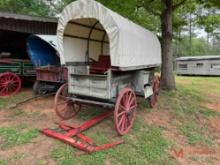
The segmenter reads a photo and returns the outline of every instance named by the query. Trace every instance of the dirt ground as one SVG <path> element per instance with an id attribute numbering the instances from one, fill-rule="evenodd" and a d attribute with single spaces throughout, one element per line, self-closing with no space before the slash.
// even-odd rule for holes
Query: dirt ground
<path id="1" fill-rule="evenodd" d="M 24 114 L 30 114 L 28 115 L 23 115 L 13 116 L 11 111 L 15 110 L 14 109 L 10 110 L 6 110 L 0 111 L 0 119 L 1 127 L 12 127 L 17 125 L 21 123 L 28 125 L 28 126 L 33 128 L 42 129 L 46 127 L 53 127 L 57 126 L 54 123 L 59 120 L 53 111 L 53 97 L 49 97 L 51 98 L 43 99 L 39 99 L 35 101 L 31 101 L 20 106 L 18 110 L 24 112 Z M 36 138 L 30 143 L 24 145 L 18 146 L 5 150 L 0 150 L 0 157 L 7 159 L 8 158 L 13 158 L 14 155 L 19 155 L 20 153 L 23 158 L 18 160 L 12 160 L 11 159 L 10 164 L 28 165 L 26 164 L 32 165 L 36 165 L 39 159 L 40 160 L 44 160 L 46 165 L 47 164 L 51 164 L 49 165 L 57 164 L 51 159 L 50 155 L 50 151 L 53 146 L 53 141 L 55 140 L 46 137 L 42 135 Z"/>
<path id="2" fill-rule="evenodd" d="M 207 108 L 220 112 L 220 96 L 212 94 L 210 94 L 208 95 L 210 100 L 211 100 L 211 102 L 206 104 Z"/>

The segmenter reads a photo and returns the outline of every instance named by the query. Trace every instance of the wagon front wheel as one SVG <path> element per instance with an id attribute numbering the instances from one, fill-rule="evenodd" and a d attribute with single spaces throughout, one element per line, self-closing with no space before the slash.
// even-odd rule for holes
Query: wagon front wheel
<path id="1" fill-rule="evenodd" d="M 80 111 L 81 107 L 81 105 L 77 103 L 74 102 L 68 98 L 68 86 L 67 84 L 63 84 L 58 90 L 55 96 L 54 107 L 56 113 L 61 119 L 65 119 L 65 120 L 69 119 L 73 117 Z"/>
<path id="2" fill-rule="evenodd" d="M 18 93 L 20 91 L 21 87 L 21 80 L 19 76 L 13 73 L 9 72 L 5 72 L 5 73 L 0 74 L 0 96 L 7 96 Z"/>
<path id="3" fill-rule="evenodd" d="M 119 95 L 116 102 L 114 113 L 114 120 L 116 129 L 119 134 L 120 135 L 124 135 L 128 133 L 132 126 L 136 115 L 137 103 L 135 92 L 130 88 L 124 88 L 119 94 Z"/>
<path id="4" fill-rule="evenodd" d="M 153 108 L 155 107 L 159 97 L 160 89 L 160 76 L 154 76 L 154 78 L 152 82 L 153 95 L 150 97 L 150 107 Z"/>

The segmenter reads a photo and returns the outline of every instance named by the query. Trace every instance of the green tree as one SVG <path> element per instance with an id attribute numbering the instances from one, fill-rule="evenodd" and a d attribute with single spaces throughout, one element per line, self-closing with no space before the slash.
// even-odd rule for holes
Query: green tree
<path id="1" fill-rule="evenodd" d="M 46 4 L 44 0 L 10 0 L 0 0 L 0 9 L 1 11 L 5 11 L 15 13 L 25 14 L 39 16 L 48 16 L 49 14 L 49 9 L 50 9 L 48 5 Z"/>
<path id="2" fill-rule="evenodd" d="M 174 11 L 176 10 L 185 3 L 186 3 L 187 0 L 160 0 L 162 1 L 154 0 L 139 0 L 139 6 L 142 7 L 148 12 L 154 15 L 155 16 L 159 17 L 161 25 L 161 34 L 162 54 L 162 58 L 161 83 L 161 87 L 164 89 L 171 90 L 175 89 L 175 80 L 173 70 L 173 56 L 172 49 L 173 29 L 173 19 Z"/>
<path id="3" fill-rule="evenodd" d="M 197 24 L 201 27 L 206 31 L 208 35 L 207 36 L 207 40 L 208 42 L 210 37 L 215 37 L 215 34 L 219 34 L 214 32 L 216 31 L 220 31 L 220 14 L 218 12 L 220 11 L 215 8 L 210 8 L 205 10 L 204 10 L 202 15 L 200 15 L 197 19 Z"/>

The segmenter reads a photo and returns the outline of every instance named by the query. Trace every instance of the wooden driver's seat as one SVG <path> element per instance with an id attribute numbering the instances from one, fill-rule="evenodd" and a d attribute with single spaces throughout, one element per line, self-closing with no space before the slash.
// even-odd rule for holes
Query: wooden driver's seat
<path id="1" fill-rule="evenodd" d="M 97 74 L 103 74 L 111 67 L 110 56 L 108 55 L 100 55 L 98 61 L 94 61 L 94 59 L 91 63 L 90 68 L 90 73 Z"/>

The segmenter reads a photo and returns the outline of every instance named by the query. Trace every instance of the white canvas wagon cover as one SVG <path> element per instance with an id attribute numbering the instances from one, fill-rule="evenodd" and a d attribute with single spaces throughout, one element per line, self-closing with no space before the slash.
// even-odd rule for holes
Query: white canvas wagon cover
<path id="1" fill-rule="evenodd" d="M 58 49 L 62 64 L 65 64 L 69 62 L 75 62 L 86 61 L 85 57 L 89 50 L 89 57 L 97 59 L 99 54 L 110 54 L 111 62 L 111 66 L 118 67 L 123 69 L 134 67 L 142 68 L 157 66 L 161 64 L 161 50 L 160 43 L 155 34 L 139 26 L 125 18 L 112 11 L 101 4 L 93 0 L 78 0 L 65 7 L 60 16 L 58 23 L 57 35 L 58 39 Z"/>

